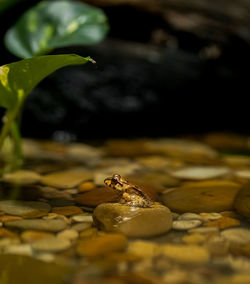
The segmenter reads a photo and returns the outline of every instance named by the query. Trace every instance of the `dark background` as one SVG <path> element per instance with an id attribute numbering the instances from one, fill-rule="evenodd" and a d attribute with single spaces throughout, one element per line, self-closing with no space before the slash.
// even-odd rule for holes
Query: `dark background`
<path id="1" fill-rule="evenodd" d="M 250 135 L 249 116 L 249 73 L 250 51 L 248 39 L 234 31 L 221 30 L 222 38 L 213 32 L 213 27 L 206 33 L 177 28 L 162 16 L 162 8 L 154 10 L 129 4 L 114 5 L 108 4 L 102 6 L 110 21 L 110 32 L 108 38 L 98 45 L 85 47 L 72 47 L 55 50 L 54 53 L 76 53 L 83 56 L 90 56 L 96 60 L 98 64 L 63 68 L 45 79 L 32 93 L 28 99 L 24 109 L 22 129 L 23 136 L 30 137 L 63 140 L 77 140 L 118 137 L 151 137 L 190 134 L 199 134 L 216 131 L 223 132 L 227 131 Z M 25 1 L 8 10 L 1 18 L 1 40 L 5 32 L 26 9 L 39 1 Z M 5 49 L 1 42 L 0 65 L 18 60 Z M 218 19 L 228 25 L 227 19 Z"/>

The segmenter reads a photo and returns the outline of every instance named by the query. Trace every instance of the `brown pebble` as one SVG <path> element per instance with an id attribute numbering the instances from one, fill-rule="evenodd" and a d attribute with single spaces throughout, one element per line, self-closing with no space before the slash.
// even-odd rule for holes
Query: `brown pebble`
<path id="1" fill-rule="evenodd" d="M 39 240 L 45 238 L 53 237 L 54 235 L 54 234 L 46 232 L 38 231 L 24 231 L 21 235 L 21 237 L 22 241 L 30 243 L 31 242 Z"/>
<path id="2" fill-rule="evenodd" d="M 58 214 L 66 216 L 70 216 L 83 213 L 82 209 L 76 206 L 65 206 L 61 207 L 56 207 L 52 208 L 52 212 Z"/>
<path id="3" fill-rule="evenodd" d="M 5 228 L 0 228 L 0 238 L 18 238 L 18 235 L 15 233 Z"/>
<path id="4" fill-rule="evenodd" d="M 80 193 L 92 190 L 96 187 L 94 183 L 92 182 L 85 182 L 81 184 L 78 188 L 78 192 Z"/>
<path id="5" fill-rule="evenodd" d="M 216 227 L 222 229 L 233 227 L 235 227 L 240 225 L 240 221 L 239 220 L 228 217 L 222 216 L 221 218 L 211 221 L 205 223 L 204 226 L 207 227 Z"/>
<path id="6" fill-rule="evenodd" d="M 105 235 L 94 237 L 90 239 L 84 240 L 79 243 L 77 247 L 77 252 L 80 256 L 93 257 L 104 256 L 112 252 L 121 251 L 125 249 L 127 245 L 127 239 L 124 235 L 120 234 L 105 234 Z"/>
<path id="7" fill-rule="evenodd" d="M 97 228 L 88 228 L 84 230 L 80 233 L 80 238 L 90 238 L 96 236 L 97 236 L 98 232 Z"/>
<path id="8" fill-rule="evenodd" d="M 8 215 L 3 215 L 5 216 L 0 216 L 0 222 L 4 223 L 5 222 L 15 221 L 23 219 L 21 218 L 23 217 Z"/>

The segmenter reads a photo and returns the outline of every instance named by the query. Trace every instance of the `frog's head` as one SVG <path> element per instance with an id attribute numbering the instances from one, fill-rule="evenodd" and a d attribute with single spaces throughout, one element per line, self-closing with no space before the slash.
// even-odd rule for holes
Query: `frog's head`
<path id="1" fill-rule="evenodd" d="M 105 185 L 114 189 L 122 191 L 123 190 L 123 186 L 124 182 L 122 177 L 118 174 L 115 174 L 111 177 L 109 177 L 104 180 Z"/>

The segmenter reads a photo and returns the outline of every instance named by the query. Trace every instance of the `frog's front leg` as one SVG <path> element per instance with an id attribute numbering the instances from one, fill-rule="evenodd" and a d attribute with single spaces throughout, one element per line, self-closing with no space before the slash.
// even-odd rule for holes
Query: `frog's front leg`
<path id="1" fill-rule="evenodd" d="M 131 201 L 131 197 L 128 193 L 124 192 L 122 198 L 123 196 L 123 198 L 126 202 L 130 202 Z"/>

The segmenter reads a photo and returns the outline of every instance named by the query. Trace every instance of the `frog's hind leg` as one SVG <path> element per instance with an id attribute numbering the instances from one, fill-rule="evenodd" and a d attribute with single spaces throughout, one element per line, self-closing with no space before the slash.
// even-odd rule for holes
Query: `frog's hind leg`
<path id="1" fill-rule="evenodd" d="M 129 194 L 125 192 L 125 194 L 124 192 L 122 197 L 125 201 L 126 202 L 130 202 L 131 200 L 131 196 Z"/>

